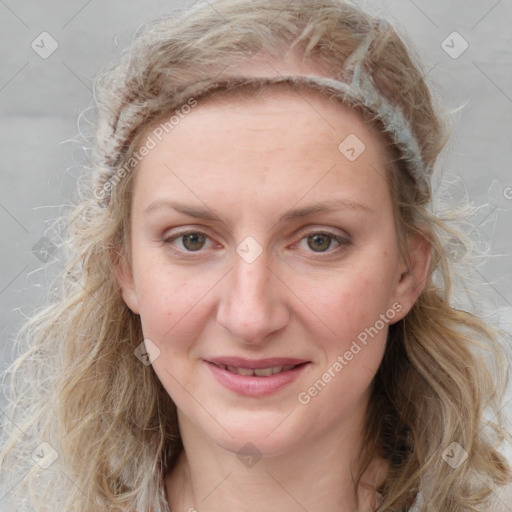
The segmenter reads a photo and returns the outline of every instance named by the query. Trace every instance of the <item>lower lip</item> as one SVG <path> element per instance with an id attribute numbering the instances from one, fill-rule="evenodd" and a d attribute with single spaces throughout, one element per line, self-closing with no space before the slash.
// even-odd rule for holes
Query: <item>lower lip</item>
<path id="1" fill-rule="evenodd" d="M 309 364 L 303 364 L 292 369 L 265 377 L 251 376 L 245 376 L 225 370 L 214 364 L 206 362 L 215 377 L 224 387 L 240 395 L 246 396 L 257 397 L 267 396 L 275 393 L 294 381 L 295 381 Z"/>

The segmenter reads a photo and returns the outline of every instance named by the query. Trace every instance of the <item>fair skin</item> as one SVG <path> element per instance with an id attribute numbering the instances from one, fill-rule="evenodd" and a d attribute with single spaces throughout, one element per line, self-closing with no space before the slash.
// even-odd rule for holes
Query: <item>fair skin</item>
<path id="1" fill-rule="evenodd" d="M 387 327 L 405 316 L 420 293 L 428 264 L 428 246 L 420 239 L 410 240 L 410 270 L 400 256 L 390 193 L 385 178 L 384 165 L 388 157 L 378 136 L 364 124 L 358 114 L 315 92 L 293 93 L 273 87 L 258 98 L 200 102 L 141 162 L 133 185 L 130 258 L 119 266 L 118 279 L 124 301 L 141 319 L 144 336 L 161 350 L 152 368 L 177 406 L 184 449 L 176 467 L 165 478 L 166 491 L 171 511 L 283 510 L 288 512 L 338 510 L 342 512 L 368 512 L 375 509 L 375 495 L 364 486 L 355 490 L 353 479 L 363 444 L 362 437 L 371 384 L 385 351 Z M 301 363 L 296 369 L 279 371 L 295 375 L 281 386 L 260 385 L 267 376 L 241 376 L 237 370 L 220 368 L 211 360 L 233 356 L 249 363 L 271 358 L 293 358 Z M 355 356 L 343 359 L 342 371 L 333 367 L 364 331 L 385 315 L 386 321 Z M 337 148 L 349 134 L 355 134 L 367 147 L 355 161 L 349 161 Z M 362 479 L 369 486 L 378 484 L 385 474 L 385 464 L 376 459 Z M 332 200 L 340 201 L 329 209 L 282 219 L 282 215 Z M 218 217 L 208 219 L 177 211 L 170 202 L 215 213 Z M 236 456 L 247 442 L 256 461 Z M 237 374 L 235 389 L 227 386 L 223 374 Z M 308 390 L 322 377 L 326 385 L 318 392 Z M 248 245 L 246 238 L 251 236 L 258 245 Z"/>

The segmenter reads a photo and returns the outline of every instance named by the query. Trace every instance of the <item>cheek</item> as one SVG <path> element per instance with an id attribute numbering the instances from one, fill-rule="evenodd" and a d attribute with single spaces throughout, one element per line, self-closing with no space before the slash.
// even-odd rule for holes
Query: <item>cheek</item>
<path id="1" fill-rule="evenodd" d="M 144 265 L 139 265 L 136 277 L 136 283 L 142 329 L 145 338 L 148 338 L 158 345 L 162 353 L 174 356 L 184 355 L 194 344 L 212 313 L 211 302 L 211 297 L 219 283 L 220 270 L 204 270 L 199 275 L 197 270 L 192 267 L 181 268 L 176 265 L 171 267 L 167 261 L 158 254 L 153 257 L 150 252 L 144 260 Z"/>
<path id="2" fill-rule="evenodd" d="M 311 415 L 322 417 L 322 411 L 329 407 L 332 417 L 322 419 L 327 424 L 338 421 L 351 410 L 361 404 L 380 365 L 385 351 L 389 322 L 396 313 L 389 305 L 390 278 L 383 278 L 382 268 L 376 270 L 375 266 L 362 266 L 346 271 L 340 271 L 328 280 L 310 285 L 310 292 L 308 304 L 322 322 L 318 324 L 327 328 L 319 327 L 316 333 L 310 333 L 323 357 L 320 358 L 318 367 L 298 397 L 300 404 L 311 404 L 316 412 Z"/>
<path id="3" fill-rule="evenodd" d="M 144 260 L 145 264 L 139 266 L 135 277 L 135 281 L 139 303 L 140 315 L 144 337 L 154 340 L 159 343 L 172 333 L 173 329 L 180 325 L 199 300 L 199 291 L 187 285 L 187 280 L 177 268 L 172 271 L 160 262 L 149 257 Z"/>
<path id="4" fill-rule="evenodd" d="M 368 264 L 362 263 L 352 267 L 341 269 L 320 280 L 304 279 L 300 286 L 303 294 L 308 297 L 307 304 L 327 329 L 334 344 L 340 348 L 370 327 L 389 309 L 393 289 L 391 275 L 391 268 L 370 263 L 377 260 L 371 258 Z"/>

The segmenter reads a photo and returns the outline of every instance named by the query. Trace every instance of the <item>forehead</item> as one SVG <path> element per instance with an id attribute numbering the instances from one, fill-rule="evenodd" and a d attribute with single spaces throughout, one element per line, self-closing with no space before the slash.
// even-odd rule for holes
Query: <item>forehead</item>
<path id="1" fill-rule="evenodd" d="M 355 135 L 361 142 L 358 146 L 359 151 L 364 150 L 374 160 L 389 160 L 386 139 L 379 134 L 372 125 L 365 121 L 360 113 L 342 104 L 339 99 L 306 87 L 294 87 L 284 83 L 278 83 L 261 90 L 241 88 L 231 91 L 222 90 L 198 101 L 192 98 L 195 106 L 184 111 L 178 116 L 170 114 L 164 116 L 145 130 L 144 136 L 149 135 L 156 139 L 159 146 L 167 144 L 176 148 L 183 142 L 200 137 L 202 142 L 217 139 L 220 131 L 229 132 L 235 138 L 222 141 L 225 148 L 235 147 L 236 142 L 246 138 L 248 134 L 262 142 L 261 149 L 266 149 L 279 143 L 287 143 L 286 149 L 292 154 L 294 149 L 300 149 L 311 145 L 344 151 L 340 145 L 348 135 Z M 302 143 L 299 148 L 295 142 L 300 139 Z M 289 124 L 291 116 L 297 121 Z M 195 147 L 200 153 L 202 144 Z M 279 130 L 286 125 L 286 130 Z M 355 136 L 350 138 L 357 142 Z"/>
<path id="2" fill-rule="evenodd" d="M 381 189 L 388 190 L 385 176 L 386 148 L 379 135 L 366 124 L 360 114 L 341 104 L 338 99 L 307 89 L 294 89 L 282 84 L 251 94 L 223 92 L 202 100 L 180 117 L 179 123 L 162 131 L 166 121 L 165 117 L 145 131 L 143 141 L 148 137 L 155 139 L 156 145 L 142 161 L 137 171 L 135 191 L 142 188 L 147 193 L 161 193 L 164 188 L 171 194 L 175 192 L 175 182 L 181 178 L 181 185 L 206 196 L 209 191 L 223 194 L 236 193 L 236 187 L 255 187 L 252 198 L 258 193 L 283 196 L 289 188 L 291 195 L 302 193 L 318 179 L 322 178 L 322 186 L 315 186 L 310 195 L 328 193 L 331 188 L 341 186 L 352 193 Z"/>
<path id="3" fill-rule="evenodd" d="M 230 115 L 230 121 L 239 124 L 246 124 L 247 128 L 259 123 L 263 117 L 269 122 L 274 121 L 272 125 L 268 125 L 268 130 L 280 123 L 286 123 L 285 115 L 292 114 L 305 123 L 289 125 L 287 132 L 306 134 L 307 130 L 325 133 L 329 132 L 337 136 L 348 128 L 358 131 L 362 137 L 367 139 L 370 145 L 379 146 L 381 151 L 384 147 L 379 135 L 371 124 L 364 120 L 362 114 L 343 104 L 341 100 L 331 94 L 303 85 L 293 85 L 281 82 L 268 84 L 262 87 L 249 87 L 239 86 L 232 90 L 216 90 L 212 94 L 198 100 L 197 105 L 193 110 L 194 116 L 181 116 L 182 121 L 190 117 L 192 121 L 180 122 L 180 125 L 197 125 L 216 117 L 223 118 Z M 201 121 L 198 116 L 202 116 Z"/>

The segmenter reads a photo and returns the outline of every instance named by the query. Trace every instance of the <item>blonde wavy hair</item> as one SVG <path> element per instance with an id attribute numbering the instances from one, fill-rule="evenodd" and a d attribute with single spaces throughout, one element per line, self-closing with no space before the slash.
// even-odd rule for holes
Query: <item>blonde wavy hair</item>
<path id="1" fill-rule="evenodd" d="M 380 93 L 401 110 L 419 144 L 427 175 L 432 171 L 449 133 L 415 56 L 394 29 L 346 0 L 220 0 L 200 3 L 176 17 L 165 16 L 148 24 L 138 33 L 128 52 L 95 80 L 96 133 L 89 170 L 80 184 L 80 193 L 62 249 L 67 263 L 61 274 L 59 296 L 29 320 L 15 341 L 22 353 L 3 375 L 9 380 L 10 400 L 0 456 L 0 468 L 19 503 L 38 511 L 167 511 L 162 478 L 172 469 L 182 449 L 175 406 L 152 369 L 135 358 L 134 351 L 143 339 L 140 318 L 129 310 L 121 298 L 114 271 L 120 258 L 129 254 L 130 199 L 136 166 L 126 167 L 142 144 L 147 127 L 173 114 L 192 97 L 199 98 L 226 70 L 226 63 L 240 65 L 256 55 L 282 57 L 292 50 L 299 57 L 326 65 L 337 79 L 345 62 L 371 30 L 376 34 L 363 63 Z M 367 448 L 362 461 L 363 470 L 376 454 L 388 460 L 390 471 L 379 491 L 384 497 L 378 511 L 404 511 L 422 496 L 421 511 L 486 511 L 492 490 L 511 481 L 510 471 L 498 448 L 507 435 L 499 412 L 508 374 L 507 356 L 498 332 L 471 313 L 451 307 L 451 268 L 442 240 L 459 235 L 430 211 L 431 190 L 421 190 L 376 118 L 371 121 L 397 156 L 389 164 L 388 175 L 404 257 L 406 236 L 416 232 L 430 240 L 433 255 L 427 283 L 408 316 L 390 327 L 385 356 L 374 380 L 365 433 Z M 46 441 L 59 457 L 45 470 L 33 461 L 33 451 Z M 456 470 L 443 460 L 443 451 L 456 441 L 469 455 Z M 493 422 L 485 420 L 484 411 L 493 414 Z"/>

